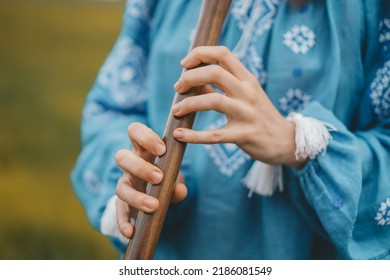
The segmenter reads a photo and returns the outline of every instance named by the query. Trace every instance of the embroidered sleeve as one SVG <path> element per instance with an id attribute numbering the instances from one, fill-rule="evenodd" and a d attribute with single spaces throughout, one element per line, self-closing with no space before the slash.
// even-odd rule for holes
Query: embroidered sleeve
<path id="1" fill-rule="evenodd" d="M 329 123 L 336 127 L 337 131 L 332 132 L 333 140 L 329 142 L 326 154 L 317 156 L 314 160 L 310 160 L 302 170 L 297 171 L 285 168 L 285 176 L 291 184 L 288 190 L 296 206 L 319 233 L 332 242 L 344 258 L 359 259 L 390 259 L 390 150 L 390 63 L 387 21 L 387 17 L 381 19 L 378 28 L 379 39 L 377 43 L 378 57 L 368 70 L 366 89 L 361 99 L 355 122 L 351 129 L 342 124 L 331 111 L 318 103 L 312 101 L 301 113 Z"/>
<path id="2" fill-rule="evenodd" d="M 109 198 L 114 194 L 116 183 L 121 173 L 114 160 L 115 153 L 122 148 L 130 148 L 127 130 L 129 124 L 136 121 L 146 123 L 146 76 L 149 47 L 149 39 L 150 19 L 154 5 L 152 0 L 129 0 L 126 5 L 122 30 L 118 39 L 103 65 L 91 90 L 88 95 L 83 111 L 82 130 L 82 149 L 72 174 L 72 181 L 75 192 L 85 209 L 90 222 L 96 229 L 100 229 L 100 220 Z"/>

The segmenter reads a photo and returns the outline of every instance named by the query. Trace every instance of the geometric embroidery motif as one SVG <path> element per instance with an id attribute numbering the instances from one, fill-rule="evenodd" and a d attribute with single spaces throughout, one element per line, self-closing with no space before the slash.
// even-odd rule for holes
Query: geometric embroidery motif
<path id="1" fill-rule="evenodd" d="M 270 29 L 273 23 L 273 20 L 276 14 L 278 4 L 279 0 L 238 0 L 235 1 L 231 12 L 235 19 L 237 20 L 239 29 L 250 32 L 253 40 L 260 35 L 265 31 Z M 247 29 L 250 28 L 250 30 Z"/>
<path id="2" fill-rule="evenodd" d="M 386 225 L 390 225 L 390 198 L 387 198 L 387 200 L 381 204 L 380 208 L 379 208 L 375 218 L 376 221 L 378 221 L 378 225 L 384 226 Z"/>
<path id="3" fill-rule="evenodd" d="M 292 112 L 298 112 L 305 108 L 311 100 L 311 96 L 308 94 L 304 93 L 301 89 L 297 88 L 298 89 L 289 89 L 286 94 L 286 95 L 278 99 L 280 111 L 284 114 L 287 115 Z"/>
<path id="4" fill-rule="evenodd" d="M 371 101 L 374 109 L 374 113 L 378 116 L 379 119 L 384 119 L 390 115 L 390 61 L 387 61 L 381 69 L 376 72 L 376 77 L 370 86 L 371 93 L 370 94 Z"/>
<path id="5" fill-rule="evenodd" d="M 146 56 L 144 50 L 135 44 L 131 38 L 121 36 L 117 43 L 108 57 L 101 70 L 98 77 L 99 84 L 107 90 L 114 101 L 123 108 L 130 108 L 146 100 L 145 94 L 146 64 Z"/>
<path id="6" fill-rule="evenodd" d="M 261 85 L 264 86 L 266 82 L 266 73 L 263 64 L 263 59 L 259 56 L 255 46 L 258 37 L 271 28 L 277 11 L 278 0 L 239 0 L 234 2 L 231 12 L 237 23 L 238 28 L 243 31 L 241 37 L 232 51 L 236 56 L 244 65 L 258 80 Z"/>
<path id="7" fill-rule="evenodd" d="M 221 173 L 229 177 L 231 177 L 246 161 L 250 159 L 250 157 L 236 145 L 231 143 L 218 143 L 220 144 L 204 145 L 204 146 L 207 151 L 213 162 Z M 223 116 L 215 121 L 213 124 L 208 127 L 208 129 L 218 129 L 226 126 L 227 122 L 226 116 Z"/>
<path id="8" fill-rule="evenodd" d="M 262 58 L 260 57 L 259 56 L 257 52 L 253 46 L 251 46 L 247 51 L 247 52 L 242 55 L 238 53 L 235 53 L 236 56 L 242 63 L 257 79 L 259 83 L 264 87 L 266 83 L 266 79 L 267 75 L 265 70 L 264 67 Z"/>
<path id="9" fill-rule="evenodd" d="M 381 50 L 383 53 L 384 54 L 388 52 L 390 52 L 390 19 L 383 18 L 380 22 L 379 29 L 379 41 L 381 46 Z"/>
<path id="10" fill-rule="evenodd" d="M 284 34 L 284 38 L 283 43 L 292 50 L 294 54 L 304 54 L 308 53 L 309 50 L 314 47 L 315 43 L 315 35 L 312 30 L 310 30 L 307 26 L 303 25 L 300 26 L 296 25 Z"/>

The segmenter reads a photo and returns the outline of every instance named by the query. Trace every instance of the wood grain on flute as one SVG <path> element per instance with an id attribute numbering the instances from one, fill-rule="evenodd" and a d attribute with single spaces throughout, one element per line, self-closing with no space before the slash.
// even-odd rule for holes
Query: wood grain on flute
<path id="1" fill-rule="evenodd" d="M 156 197 L 159 201 L 159 207 L 154 213 L 150 214 L 139 211 L 135 222 L 134 233 L 129 242 L 124 259 L 135 260 L 152 259 L 155 251 L 171 198 L 175 185 L 186 146 L 186 144 L 178 141 L 173 138 L 173 131 L 177 128 L 192 128 L 195 117 L 195 112 L 182 117 L 175 117 L 170 112 L 163 136 L 163 140 L 166 144 L 166 153 L 162 156 L 156 158 L 154 164 L 162 170 L 164 177 L 161 183 L 157 185 L 148 184 L 146 187 L 146 194 Z M 195 35 L 190 50 L 199 46 L 212 46 L 218 43 L 219 38 L 225 18 L 229 10 L 231 0 L 203 0 L 201 11 L 198 21 Z M 201 94 L 203 86 L 191 88 L 188 92 L 180 95 L 176 93 L 173 104 L 182 101 L 184 98 Z"/>

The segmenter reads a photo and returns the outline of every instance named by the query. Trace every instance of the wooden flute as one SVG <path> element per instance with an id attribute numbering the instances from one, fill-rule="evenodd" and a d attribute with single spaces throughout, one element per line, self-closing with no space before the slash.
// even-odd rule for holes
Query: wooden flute
<path id="1" fill-rule="evenodd" d="M 154 213 L 150 214 L 139 211 L 135 223 L 133 235 L 128 244 L 124 259 L 129 260 L 141 260 L 152 259 L 154 254 L 163 225 L 173 192 L 186 146 L 186 143 L 180 142 L 174 139 L 173 133 L 176 128 L 192 128 L 195 117 L 195 112 L 182 117 L 175 117 L 170 112 L 163 136 L 163 140 L 166 145 L 166 153 L 162 156 L 156 158 L 154 164 L 162 170 L 164 177 L 161 183 L 156 185 L 148 184 L 146 187 L 146 193 L 151 196 L 156 197 L 159 201 L 159 207 Z M 194 38 L 190 47 L 189 51 L 199 46 L 212 46 L 217 44 L 219 39 L 224 22 L 230 8 L 231 0 L 203 0 L 201 10 L 196 29 Z M 173 105 L 190 96 L 198 95 L 202 93 L 203 86 L 192 88 L 184 94 L 175 94 Z"/>

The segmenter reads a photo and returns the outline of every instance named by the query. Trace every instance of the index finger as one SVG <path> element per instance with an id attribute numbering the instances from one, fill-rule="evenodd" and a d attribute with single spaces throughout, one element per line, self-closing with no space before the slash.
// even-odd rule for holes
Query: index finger
<path id="1" fill-rule="evenodd" d="M 181 62 L 182 66 L 187 69 L 190 69 L 202 63 L 209 64 L 215 63 L 219 65 L 240 80 L 247 80 L 250 75 L 251 74 L 241 62 L 227 47 L 223 46 L 202 46 L 193 49 Z"/>

